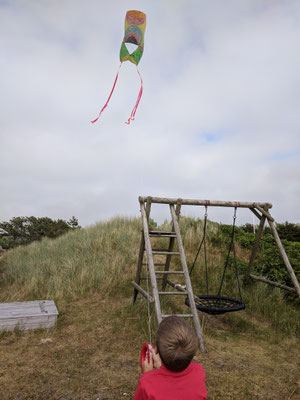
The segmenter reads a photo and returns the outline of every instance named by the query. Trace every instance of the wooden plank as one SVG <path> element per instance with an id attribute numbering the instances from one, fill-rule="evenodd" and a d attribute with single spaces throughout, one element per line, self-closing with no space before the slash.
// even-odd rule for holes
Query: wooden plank
<path id="1" fill-rule="evenodd" d="M 0 319 L 6 317 L 10 315 L 22 316 L 23 315 L 30 315 L 34 316 L 36 315 L 40 315 L 45 312 L 48 315 L 55 314 L 53 315 L 58 315 L 58 312 L 54 302 L 52 301 L 33 301 L 31 302 L 24 302 L 4 303 L 0 303 Z M 40 307 L 42 303 L 42 308 Z M 41 309 L 44 308 L 44 310 Z"/>
<path id="2" fill-rule="evenodd" d="M 27 323 L 29 322 L 24 323 L 22 322 L 17 324 L 11 325 L 7 325 L 9 326 L 4 325 L 0 327 L 1 331 L 14 331 L 15 329 L 20 330 L 25 330 L 44 329 L 48 329 L 53 327 L 56 321 L 56 320 L 52 321 L 40 321 L 33 323 Z"/>
<path id="3" fill-rule="evenodd" d="M 182 271 L 174 271 L 166 270 L 168 271 L 164 270 L 166 271 L 160 271 L 156 270 L 156 272 L 155 270 L 156 274 L 184 274 L 184 272 Z"/>
<path id="4" fill-rule="evenodd" d="M 292 267 L 287 256 L 284 248 L 282 244 L 277 231 L 273 222 L 273 218 L 271 216 L 272 220 L 267 217 L 268 218 L 268 222 L 271 229 L 273 235 L 275 239 L 276 243 L 281 255 L 286 267 L 291 278 L 292 282 L 299 297 L 300 299 L 300 288 L 299 283 Z"/>
<path id="5" fill-rule="evenodd" d="M 22 308 L 31 307 L 35 307 L 37 304 L 39 307 L 40 303 L 43 303 L 46 307 L 53 305 L 54 305 L 53 301 L 40 300 L 38 301 L 19 302 L 4 303 L 0 303 L 0 309 L 6 306 L 11 308 L 16 307 L 20 308 L 20 305 Z"/>
<path id="6" fill-rule="evenodd" d="M 149 300 L 150 303 L 153 303 L 154 301 L 153 297 L 146 292 L 141 286 L 136 283 L 137 282 L 132 281 L 133 286 L 148 300 Z"/>
<path id="7" fill-rule="evenodd" d="M 37 325 L 40 323 L 47 323 L 56 320 L 56 316 L 52 315 L 54 316 L 39 316 L 41 317 L 35 316 L 31 316 L 19 318 L 10 318 L 2 319 L 1 322 L 1 327 L 8 326 L 26 325 L 30 326 L 33 325 Z"/>
<path id="8" fill-rule="evenodd" d="M 283 289 L 291 292 L 296 293 L 296 289 L 279 283 L 277 282 L 272 281 L 265 278 L 259 277 L 252 274 L 248 275 L 254 280 L 263 282 L 264 283 L 277 287 L 281 289 Z"/>
<path id="9" fill-rule="evenodd" d="M 267 220 L 274 222 L 274 219 L 273 218 L 268 211 L 267 212 L 264 208 L 257 204 L 255 204 L 256 208 L 264 215 L 269 219 Z"/>
<path id="10" fill-rule="evenodd" d="M 175 232 L 156 231 L 150 231 L 149 233 L 151 237 L 165 237 L 167 238 L 172 237 L 176 237 L 176 236 Z"/>
<path id="11" fill-rule="evenodd" d="M 152 247 L 152 253 L 157 252 L 168 252 L 168 254 L 170 250 L 168 248 L 164 248 Z"/>
<path id="12" fill-rule="evenodd" d="M 257 207 L 257 205 L 263 208 L 268 208 L 266 209 L 272 208 L 272 203 L 250 202 L 224 201 L 208 200 L 183 199 L 173 198 L 150 197 L 152 203 L 175 205 L 179 202 L 177 201 L 180 200 L 182 205 L 188 205 L 211 206 L 222 207 L 253 208 Z M 139 196 L 139 202 L 145 202 L 148 197 Z"/>
<path id="13" fill-rule="evenodd" d="M 165 250 L 153 250 L 152 253 L 158 255 L 180 255 L 180 253 L 178 252 L 169 251 Z"/>
<path id="14" fill-rule="evenodd" d="M 44 314 L 44 313 L 49 315 L 52 314 L 58 314 L 56 307 L 54 308 L 47 308 L 49 309 L 43 311 L 37 306 L 33 307 L 20 308 L 16 307 L 0 307 L 0 318 L 5 315 L 7 314 L 26 315 L 37 315 Z"/>
<path id="15" fill-rule="evenodd" d="M 166 318 L 170 316 L 177 316 L 183 318 L 192 318 L 193 316 L 193 314 L 164 314 L 163 313 L 162 318 Z"/>
<path id="16" fill-rule="evenodd" d="M 179 291 L 175 292 L 168 292 L 164 291 L 162 292 L 158 292 L 159 295 L 184 295 L 188 294 L 188 291 L 184 291 L 180 292 Z"/>
<path id="17" fill-rule="evenodd" d="M 256 215 L 256 216 L 259 220 L 263 217 L 255 210 L 257 209 L 252 208 L 248 208 L 254 213 L 252 214 Z"/>
<path id="18" fill-rule="evenodd" d="M 40 301 L 23 302 L 5 303 L 0 303 L 0 330 L 10 331 L 16 329 L 25 330 L 41 328 L 48 328 L 53 327 L 57 319 L 58 312 L 53 300 L 42 300 Z"/>
<path id="19" fill-rule="evenodd" d="M 165 266 L 165 263 L 154 263 L 154 266 Z M 146 263 L 141 264 L 144 266 L 149 265 Z"/>

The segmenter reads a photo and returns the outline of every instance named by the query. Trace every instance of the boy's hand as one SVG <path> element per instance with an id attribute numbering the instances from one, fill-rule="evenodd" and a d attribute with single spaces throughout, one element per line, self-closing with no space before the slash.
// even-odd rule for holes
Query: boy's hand
<path id="1" fill-rule="evenodd" d="M 158 369 L 161 367 L 162 363 L 160 356 L 158 352 L 158 351 L 156 346 L 154 350 L 153 348 L 151 352 L 152 356 L 150 358 L 150 362 L 148 362 L 148 353 L 147 351 L 146 356 L 144 361 L 142 365 L 142 373 L 144 373 L 152 370 L 153 368 Z"/>
<path id="2" fill-rule="evenodd" d="M 147 350 L 145 359 L 142 365 L 142 373 L 144 373 L 152 370 L 153 368 L 153 357 L 150 357 L 150 362 L 148 362 L 148 352 Z"/>
<path id="3" fill-rule="evenodd" d="M 160 356 L 158 352 L 157 347 L 154 348 L 156 349 L 152 349 L 152 353 L 153 365 L 155 369 L 159 369 L 161 367 L 162 363 Z"/>

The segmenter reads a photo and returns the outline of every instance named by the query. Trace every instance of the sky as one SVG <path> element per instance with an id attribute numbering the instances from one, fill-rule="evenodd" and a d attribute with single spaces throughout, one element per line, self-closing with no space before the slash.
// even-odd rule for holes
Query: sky
<path id="1" fill-rule="evenodd" d="M 81 226 L 88 226 L 115 216 L 140 216 L 138 195 L 197 199 L 269 202 L 273 204 L 271 213 L 277 222 L 300 222 L 299 204 L 300 200 L 300 2 L 296 0 L 150 0 L 84 0 L 0 0 L 0 222 L 19 216 L 30 216 L 69 219 L 73 216 L 77 217 Z M 107 100 L 120 64 L 119 53 L 124 33 L 125 12 L 132 9 L 143 11 L 147 16 L 144 53 L 138 67 L 143 80 L 143 94 L 134 121 L 126 125 L 140 89 L 140 80 L 134 64 L 127 62 L 122 64 L 115 90 L 108 105 L 96 124 L 91 124 Z M 230 224 L 233 209 L 209 208 L 209 219 Z M 168 206 L 156 206 L 152 217 L 158 221 L 169 217 Z M 238 210 L 238 224 L 253 223 L 253 214 L 248 210 Z M 182 214 L 203 218 L 203 207 L 182 208 Z"/>

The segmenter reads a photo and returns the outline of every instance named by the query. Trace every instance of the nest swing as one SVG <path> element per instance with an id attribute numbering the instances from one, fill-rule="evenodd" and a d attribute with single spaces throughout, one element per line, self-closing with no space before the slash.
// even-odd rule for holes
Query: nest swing
<path id="1" fill-rule="evenodd" d="M 192 266 L 190 270 L 190 275 L 191 275 L 203 244 L 204 252 L 205 273 L 206 281 L 206 288 L 207 294 L 201 294 L 194 297 L 197 310 L 213 315 L 218 315 L 230 312 L 239 311 L 245 309 L 245 305 L 242 299 L 238 270 L 236 260 L 236 256 L 234 244 L 234 240 L 236 216 L 237 207 L 235 207 L 234 211 L 231 240 L 223 272 L 222 278 L 218 292 L 216 295 L 209 294 L 207 261 L 206 250 L 206 243 L 207 213 L 207 206 L 205 206 L 204 226 L 203 231 L 203 237 L 196 255 Z M 229 257 L 232 250 L 233 256 L 235 272 L 239 295 L 239 299 L 221 295 L 221 291 L 222 289 L 226 271 L 229 263 Z M 190 307 L 189 297 L 185 298 L 185 304 Z"/>

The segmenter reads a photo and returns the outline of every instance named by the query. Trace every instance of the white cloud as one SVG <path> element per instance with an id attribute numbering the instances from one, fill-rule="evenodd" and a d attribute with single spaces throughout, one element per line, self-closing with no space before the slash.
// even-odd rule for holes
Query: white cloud
<path id="1" fill-rule="evenodd" d="M 126 63 L 122 66 L 114 93 L 108 106 L 96 125 L 90 124 L 107 100 L 119 65 L 118 55 L 123 33 L 123 26 L 126 9 L 121 1 L 110 2 L 51 1 L 39 3 L 14 1 L 0 6 L 1 95 L 0 134 L 1 202 L 0 221 L 19 215 L 32 215 L 66 219 L 75 214 L 82 226 L 118 214 L 139 215 L 138 195 L 154 195 L 222 200 L 265 201 L 274 203 L 273 215 L 280 221 L 299 222 L 298 200 L 300 192 L 299 83 L 300 56 L 297 50 L 300 37 L 300 4 L 296 1 L 227 1 L 191 1 L 188 7 L 184 1 L 130 1 L 127 9 L 141 9 L 147 13 L 145 52 L 139 68 L 144 81 L 144 92 L 134 121 L 130 126 L 124 125 L 138 96 L 140 81 L 133 64 Z M 231 220 L 231 212 L 210 211 L 218 219 Z M 242 223 L 249 217 L 243 215 Z"/>

